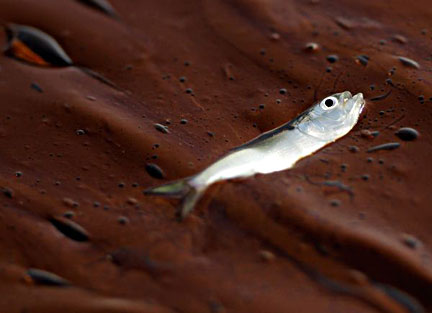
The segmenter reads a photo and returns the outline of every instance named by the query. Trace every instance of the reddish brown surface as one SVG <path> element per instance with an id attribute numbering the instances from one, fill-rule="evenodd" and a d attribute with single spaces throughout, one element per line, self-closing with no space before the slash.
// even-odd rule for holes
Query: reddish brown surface
<path id="1" fill-rule="evenodd" d="M 334 1 L 240 0 L 150 1 L 112 0 L 120 18 L 116 20 L 73 0 L 0 0 L 0 18 L 7 22 L 34 26 L 53 36 L 76 63 L 107 76 L 124 91 L 117 91 L 74 68 L 43 68 L 0 55 L 0 185 L 14 192 L 11 197 L 2 196 L 0 212 L 0 312 L 8 312 L 304 312 L 409 312 L 399 301 L 376 288 L 375 282 L 395 287 L 421 303 L 427 312 L 432 312 L 432 270 L 429 250 L 432 244 L 431 139 L 432 120 L 431 57 L 432 7 L 429 0 L 415 1 Z M 319 99 L 334 91 L 363 92 L 369 99 L 385 93 L 394 89 L 387 99 L 367 103 L 367 115 L 346 138 L 302 161 L 293 170 L 212 187 L 193 214 L 181 224 L 174 217 L 176 201 L 141 195 L 144 188 L 196 173 L 235 146 L 289 120 L 313 103 L 315 90 Z M 78 243 L 63 235 L 49 221 L 73 210 L 72 220 L 88 232 L 90 240 Z M 369 146 L 400 140 L 393 133 L 401 126 L 415 127 L 421 134 L 417 141 L 403 142 L 398 150 L 367 153 Z M 36 285 L 25 273 L 31 267 L 55 273 L 73 283 L 71 288 Z M 153 179 L 144 170 L 146 162 L 156 163 L 166 172 L 166 181 Z M 422 65 L 418 71 L 404 66 L 394 57 L 400 55 L 414 59 Z M 352 188 L 354 195 L 319 183 L 337 180 Z M 325 72 L 329 53 L 340 56 L 329 74 Z M 367 139 L 359 133 L 364 129 L 381 131 L 376 139 Z M 152 124 L 170 122 L 168 135 L 155 130 Z M 367 54 L 371 59 L 366 67 L 355 61 L 356 55 Z M 321 48 L 314 52 L 303 51 L 307 42 L 317 42 Z M 419 242 L 414 249 L 404 244 L 410 233 Z M 406 37 L 407 43 L 391 39 L 396 34 Z M 360 151 L 352 154 L 347 147 L 357 145 Z M 1 45 L 6 45 L 5 33 L 0 34 Z M 129 218 L 125 225 L 118 222 L 121 216 Z M 279 88 L 287 88 L 287 95 L 279 95 Z M 332 199 L 340 200 L 340 206 L 331 206 Z M 29 87 L 36 82 L 44 92 Z M 185 93 L 186 88 L 193 88 L 194 96 Z M 84 129 L 85 135 L 77 136 L 77 129 Z M 178 82 L 181 76 L 188 77 L 185 83 Z M 385 82 L 390 77 L 395 88 Z M 424 94 L 424 104 L 417 98 Z"/>

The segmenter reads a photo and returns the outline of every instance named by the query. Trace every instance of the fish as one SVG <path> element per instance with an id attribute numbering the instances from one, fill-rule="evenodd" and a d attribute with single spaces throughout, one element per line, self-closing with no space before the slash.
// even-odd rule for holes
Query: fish
<path id="1" fill-rule="evenodd" d="M 250 177 L 259 174 L 267 174 L 285 170 L 292 168 L 299 160 L 308 156 L 349 133 L 356 124 L 365 105 L 365 101 L 361 92 L 353 96 L 348 90 L 327 97 L 316 103 L 292 120 L 272 130 L 263 133 L 257 137 L 235 148 L 200 172 L 195 175 L 144 190 L 144 194 L 149 195 L 170 197 L 182 199 L 178 211 L 178 216 L 180 220 L 184 219 L 194 208 L 202 197 L 209 186 L 215 183 L 233 179 Z"/>

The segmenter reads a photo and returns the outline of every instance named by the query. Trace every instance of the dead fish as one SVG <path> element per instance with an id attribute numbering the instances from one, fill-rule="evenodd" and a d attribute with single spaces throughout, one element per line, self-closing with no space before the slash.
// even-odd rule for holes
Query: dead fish
<path id="1" fill-rule="evenodd" d="M 315 104 L 291 121 L 279 127 L 264 133 L 248 142 L 232 150 L 227 154 L 196 175 L 145 190 L 144 194 L 183 198 L 179 210 L 179 217 L 182 219 L 188 215 L 210 185 L 217 182 L 237 178 L 244 178 L 259 174 L 267 174 L 292 168 L 297 161 L 312 154 L 327 145 L 346 135 L 354 126 L 357 122 L 365 103 L 362 92 L 353 96 L 348 90 L 328 97 Z"/>

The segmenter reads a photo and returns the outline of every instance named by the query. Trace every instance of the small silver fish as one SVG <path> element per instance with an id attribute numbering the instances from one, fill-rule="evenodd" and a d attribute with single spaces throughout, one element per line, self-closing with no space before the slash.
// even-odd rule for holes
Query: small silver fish
<path id="1" fill-rule="evenodd" d="M 189 177 L 146 190 L 145 194 L 183 198 L 179 210 L 179 217 L 182 219 L 188 215 L 210 185 L 217 182 L 237 178 L 243 178 L 259 174 L 266 174 L 291 168 L 299 160 L 310 155 L 318 150 L 344 136 L 352 129 L 357 122 L 365 103 L 362 92 L 353 96 L 348 90 L 328 97 L 308 109 L 291 121 L 279 127 L 264 133 L 248 142 L 236 148 L 194 176 Z"/>

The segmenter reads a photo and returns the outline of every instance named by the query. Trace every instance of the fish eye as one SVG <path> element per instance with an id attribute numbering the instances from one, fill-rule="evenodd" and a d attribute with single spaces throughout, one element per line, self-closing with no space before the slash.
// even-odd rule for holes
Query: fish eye
<path id="1" fill-rule="evenodd" d="M 337 105 L 338 104 L 338 100 L 335 97 L 331 96 L 329 97 L 328 97 L 323 100 L 322 100 L 320 105 L 322 109 L 327 110 L 331 109 Z"/>

